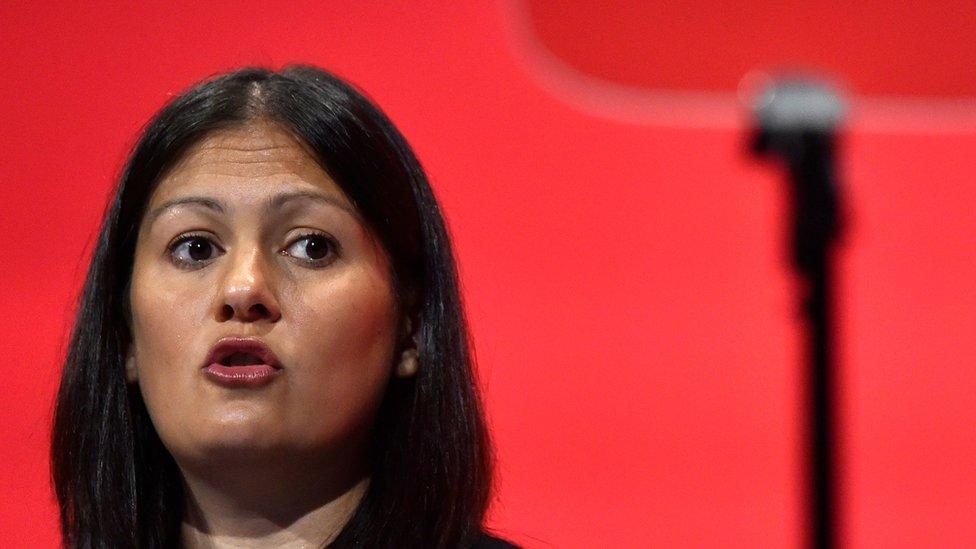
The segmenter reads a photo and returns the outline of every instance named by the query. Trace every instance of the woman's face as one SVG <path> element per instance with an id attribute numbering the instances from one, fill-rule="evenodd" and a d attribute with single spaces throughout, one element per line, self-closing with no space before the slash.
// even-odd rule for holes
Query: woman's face
<path id="1" fill-rule="evenodd" d="M 216 132 L 192 148 L 159 184 L 151 198 L 139 230 L 130 295 L 133 339 L 126 368 L 129 382 L 137 382 L 160 439 L 180 464 L 223 456 L 319 454 L 364 442 L 393 367 L 400 326 L 387 255 L 341 190 L 294 137 L 271 123 L 253 122 L 244 127 Z M 250 338 L 264 344 L 277 357 L 278 365 L 237 367 L 243 362 L 269 362 L 245 354 L 220 359 L 223 365 L 209 366 L 213 347 L 224 338 Z"/>

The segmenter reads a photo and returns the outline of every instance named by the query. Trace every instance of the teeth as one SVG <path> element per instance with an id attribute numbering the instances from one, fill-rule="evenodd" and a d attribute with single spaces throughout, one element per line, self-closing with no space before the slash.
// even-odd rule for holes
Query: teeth
<path id="1" fill-rule="evenodd" d="M 242 352 L 235 352 L 225 358 L 222 363 L 225 365 L 230 366 L 251 365 L 262 364 L 263 360 L 255 355 L 250 353 Z"/>

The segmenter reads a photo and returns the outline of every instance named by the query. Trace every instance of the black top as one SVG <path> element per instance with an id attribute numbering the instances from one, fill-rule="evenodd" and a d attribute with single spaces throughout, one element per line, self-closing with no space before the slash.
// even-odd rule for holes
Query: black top
<path id="1" fill-rule="evenodd" d="M 470 549 L 521 549 L 520 547 L 500 538 L 495 537 L 483 530 Z"/>

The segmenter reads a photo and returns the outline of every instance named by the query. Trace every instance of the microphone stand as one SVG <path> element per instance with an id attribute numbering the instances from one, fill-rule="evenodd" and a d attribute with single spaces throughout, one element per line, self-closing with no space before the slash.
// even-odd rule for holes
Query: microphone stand
<path id="1" fill-rule="evenodd" d="M 833 299 L 834 250 L 842 230 L 835 159 L 836 155 L 837 128 L 844 114 L 844 108 L 836 94 L 826 86 L 802 79 L 791 79 L 777 82 L 760 95 L 754 109 L 758 124 L 752 144 L 753 153 L 758 156 L 775 158 L 785 163 L 789 178 L 792 210 L 791 255 L 793 269 L 807 282 L 807 293 L 802 304 L 807 339 L 808 429 L 809 458 L 810 532 L 809 547 L 816 549 L 833 549 L 837 545 L 836 452 L 835 427 L 835 375 Z"/>

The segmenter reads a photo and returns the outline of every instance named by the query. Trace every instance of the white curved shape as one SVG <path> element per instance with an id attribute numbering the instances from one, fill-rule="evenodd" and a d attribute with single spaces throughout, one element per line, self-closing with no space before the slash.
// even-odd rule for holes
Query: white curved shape
<path id="1" fill-rule="evenodd" d="M 514 57 L 540 86 L 560 101 L 585 114 L 599 118 L 631 124 L 667 127 L 743 129 L 752 125 L 751 114 L 736 93 L 653 90 L 619 84 L 582 73 L 551 52 L 536 36 L 524 0 L 498 0 L 503 26 Z M 917 134 L 976 133 L 976 99 L 939 100 L 908 97 L 847 97 L 851 107 L 845 126 L 848 131 L 876 133 L 906 133 Z M 744 80 L 755 76 L 745 75 Z"/>

